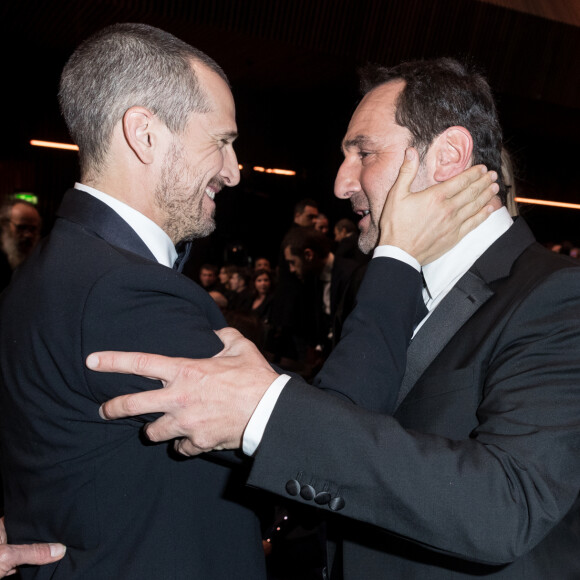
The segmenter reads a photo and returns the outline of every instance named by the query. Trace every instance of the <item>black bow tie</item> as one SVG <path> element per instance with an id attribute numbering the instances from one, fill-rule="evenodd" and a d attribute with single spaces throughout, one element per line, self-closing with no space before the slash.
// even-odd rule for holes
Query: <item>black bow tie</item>
<path id="1" fill-rule="evenodd" d="M 185 264 L 187 262 L 189 255 L 191 251 L 192 243 L 190 240 L 185 242 L 181 242 L 176 245 L 177 257 L 173 265 L 173 269 L 179 272 L 182 272 Z"/>

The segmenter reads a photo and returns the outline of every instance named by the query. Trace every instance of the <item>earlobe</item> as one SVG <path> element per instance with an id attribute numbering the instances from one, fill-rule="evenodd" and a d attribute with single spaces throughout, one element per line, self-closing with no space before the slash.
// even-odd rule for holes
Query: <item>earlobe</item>
<path id="1" fill-rule="evenodd" d="M 473 140 L 469 131 L 463 127 L 458 126 L 456 127 L 451 127 L 444 131 L 437 139 L 436 145 L 437 149 L 436 154 L 436 166 L 434 174 L 434 179 L 439 182 L 444 181 L 460 173 L 470 166 L 472 160 L 473 144 Z"/>
<path id="2" fill-rule="evenodd" d="M 138 106 L 128 108 L 123 117 L 123 130 L 126 142 L 141 162 L 145 164 L 149 164 L 153 162 L 154 156 L 155 140 L 154 129 L 152 125 L 154 116 L 148 109 Z"/>

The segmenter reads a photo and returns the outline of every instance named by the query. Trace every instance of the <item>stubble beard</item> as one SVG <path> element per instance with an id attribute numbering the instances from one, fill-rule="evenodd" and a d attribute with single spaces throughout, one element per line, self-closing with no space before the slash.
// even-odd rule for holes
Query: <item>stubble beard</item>
<path id="1" fill-rule="evenodd" d="M 371 222 L 366 232 L 361 232 L 359 236 L 358 243 L 359 248 L 364 254 L 368 254 L 372 252 L 376 246 L 378 241 L 378 231 L 375 225 Z"/>
<path id="2" fill-rule="evenodd" d="M 203 176 L 189 170 L 184 159 L 183 148 L 174 142 L 166 157 L 159 182 L 155 191 L 155 203 L 164 216 L 164 222 L 162 227 L 175 244 L 184 241 L 188 241 L 210 235 L 215 229 L 214 210 L 209 214 L 204 208 L 203 200 L 206 195 Z M 209 182 L 215 182 L 215 178 Z"/>

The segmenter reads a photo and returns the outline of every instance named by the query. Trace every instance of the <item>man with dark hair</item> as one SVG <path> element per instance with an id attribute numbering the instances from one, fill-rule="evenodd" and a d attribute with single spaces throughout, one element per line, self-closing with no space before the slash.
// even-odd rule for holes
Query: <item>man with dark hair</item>
<path id="1" fill-rule="evenodd" d="M 273 354 L 273 358 L 275 362 L 287 368 L 299 369 L 305 362 L 306 348 L 303 338 L 302 314 L 306 298 L 304 294 L 304 288 L 290 271 L 284 256 L 284 247 L 281 243 L 278 256 L 277 271 L 278 283 L 272 301 L 270 318 L 271 330 L 268 348 Z M 304 228 L 314 228 L 315 220 L 318 216 L 318 205 L 316 201 L 307 197 L 297 202 L 294 207 L 293 220 L 286 234 Z"/>
<path id="2" fill-rule="evenodd" d="M 199 274 L 199 281 L 201 286 L 208 292 L 215 290 L 221 291 L 221 287 L 219 285 L 218 273 L 219 269 L 216 265 L 210 264 L 204 264 L 200 267 Z"/>
<path id="3" fill-rule="evenodd" d="M 334 229 L 334 236 L 335 242 L 339 242 L 343 239 L 351 236 L 355 234 L 357 230 L 355 223 L 351 220 L 347 218 L 343 218 L 336 223 Z"/>
<path id="4" fill-rule="evenodd" d="M 306 198 L 297 202 L 294 207 L 294 224 L 304 227 L 313 227 L 319 214 L 318 209 L 318 205 L 316 201 L 312 199 Z"/>
<path id="5" fill-rule="evenodd" d="M 484 161 L 499 174 L 501 166 L 501 134 L 490 89 L 481 76 L 451 60 L 414 62 L 375 71 L 343 139 L 344 159 L 337 176 L 334 194 L 349 201 L 360 216 L 361 247 L 375 251 L 359 293 L 359 305 L 345 325 L 344 335 L 317 379 L 325 386 L 336 384 L 336 398 L 291 378 L 273 392 L 270 370 L 255 349 L 232 331 L 220 332 L 227 350 L 211 361 L 186 361 L 131 354 L 100 354 L 89 362 L 92 369 L 134 371 L 163 379 L 165 388 L 108 402 L 102 412 L 110 418 L 155 411 L 167 413 L 146 430 L 152 441 L 183 437 L 175 446 L 187 456 L 209 449 L 240 446 L 254 458 L 248 484 L 328 511 L 335 525 L 343 543 L 332 574 L 349 579 L 409 578 L 462 579 L 478 577 L 518 580 L 580 577 L 580 563 L 577 552 L 580 524 L 580 363 L 580 268 L 575 260 L 555 255 L 536 243 L 524 221 L 512 219 L 504 206 L 438 259 L 424 262 L 421 277 L 415 260 L 384 245 L 384 217 L 394 211 L 391 187 L 402 159 L 420 160 L 412 145 L 419 149 L 421 162 L 418 172 L 409 178 L 412 192 L 454 178 L 475 162 Z M 213 409 L 216 400 L 228 400 L 233 412 L 225 422 Z M 406 313 L 421 292 L 424 298 L 415 323 Z M 431 220 L 415 221 L 415 227 L 429 231 Z M 413 223 L 394 220 L 403 229 Z M 500 177 L 499 196 L 506 200 Z M 402 316 L 407 330 L 399 334 Z M 409 284 L 405 273 L 415 273 Z"/>
<path id="6" fill-rule="evenodd" d="M 11 198 L 0 205 L 0 292 L 8 285 L 15 269 L 22 264 L 36 246 L 40 238 L 42 219 L 36 207 L 30 203 L 16 198 Z"/>
<path id="7" fill-rule="evenodd" d="M 321 358 L 327 354 L 327 349 L 330 345 L 330 336 L 332 311 L 331 304 L 331 285 L 334 263 L 334 255 L 331 251 L 331 242 L 325 235 L 313 228 L 293 228 L 285 237 L 282 243 L 284 257 L 290 272 L 301 282 L 303 299 L 301 308 L 297 315 L 295 331 L 305 342 L 308 352 L 304 360 L 315 367 L 321 363 Z M 310 368 L 301 368 L 302 376 L 313 376 Z"/>
<path id="8" fill-rule="evenodd" d="M 329 220 L 327 216 L 323 213 L 319 213 L 316 219 L 314 224 L 314 228 L 318 231 L 324 234 L 328 234 L 330 228 L 329 224 Z"/>
<path id="9" fill-rule="evenodd" d="M 293 229 L 284 239 L 283 244 L 285 258 L 291 272 L 295 274 L 307 288 L 304 317 L 312 330 L 309 334 L 314 340 L 313 346 L 320 346 L 326 357 L 332 341 L 332 330 L 337 309 L 345 292 L 351 278 L 358 265 L 354 260 L 337 256 L 331 251 L 331 242 L 328 237 L 312 228 Z"/>

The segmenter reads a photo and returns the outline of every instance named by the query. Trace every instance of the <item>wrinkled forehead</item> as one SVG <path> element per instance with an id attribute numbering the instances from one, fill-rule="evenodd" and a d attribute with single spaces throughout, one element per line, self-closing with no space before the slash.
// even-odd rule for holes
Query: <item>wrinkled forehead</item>
<path id="1" fill-rule="evenodd" d="M 350 121 L 343 143 L 343 149 L 361 145 L 361 140 L 381 134 L 395 125 L 396 102 L 405 82 L 396 80 L 380 85 L 365 95 L 357 107 Z"/>

